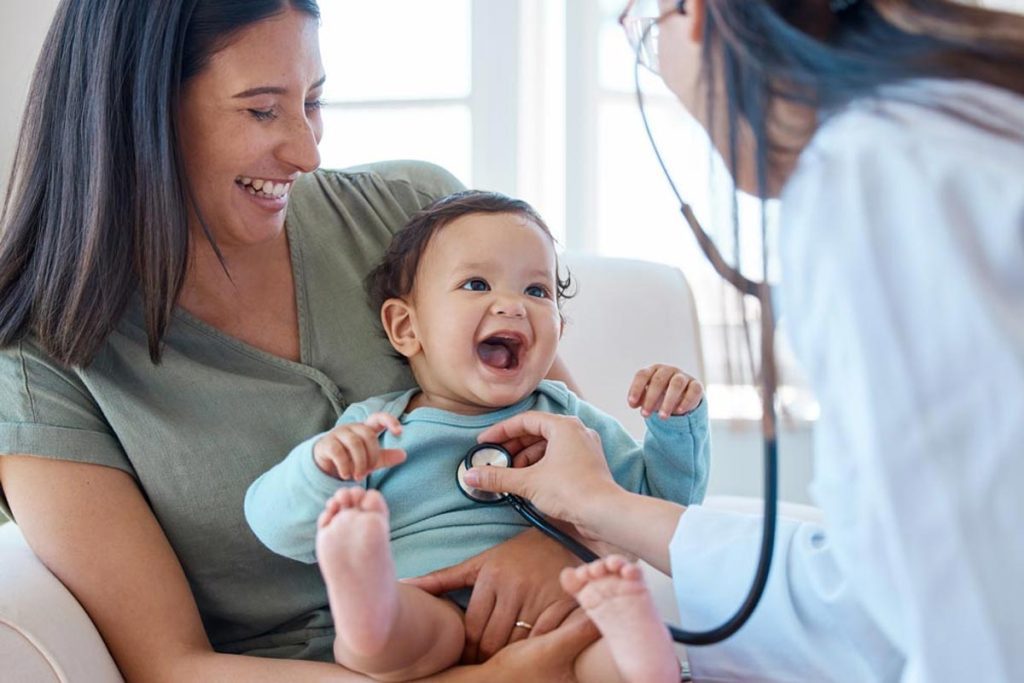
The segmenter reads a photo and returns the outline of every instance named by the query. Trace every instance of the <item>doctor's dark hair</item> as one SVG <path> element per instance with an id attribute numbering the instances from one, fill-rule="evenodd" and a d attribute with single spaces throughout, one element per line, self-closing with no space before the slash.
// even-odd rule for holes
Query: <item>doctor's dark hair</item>
<path id="1" fill-rule="evenodd" d="M 189 248 L 188 220 L 191 198 L 182 162 L 178 109 L 183 84 L 196 74 L 245 27 L 293 8 L 318 19 L 317 0 L 63 0 L 57 9 L 34 72 L 0 220 L 0 347 L 7 347 L 31 336 L 55 360 L 67 366 L 87 366 L 118 323 L 133 295 L 138 294 L 143 308 L 151 360 L 159 363 L 161 344 L 185 278 Z"/>
<path id="2" fill-rule="evenodd" d="M 380 264 L 367 276 L 366 285 L 370 306 L 375 312 L 379 312 L 384 302 L 392 298 L 405 299 L 412 293 L 419 265 L 432 237 L 447 225 L 462 217 L 477 214 L 511 214 L 519 216 L 536 225 L 554 244 L 555 240 L 547 225 L 533 207 L 526 202 L 499 193 L 470 190 L 449 195 L 440 199 L 411 217 L 408 223 L 395 235 Z M 567 272 L 563 278 L 559 273 L 559 264 L 556 256 L 555 300 L 560 309 L 564 301 L 573 296 L 571 277 Z"/>
<path id="3" fill-rule="evenodd" d="M 724 152 L 734 177 L 738 171 L 737 144 L 740 135 L 751 134 L 754 144 L 757 187 L 760 197 L 769 195 L 769 170 L 777 164 L 784 168 L 794 160 L 799 145 L 787 145 L 785 124 L 778 115 L 780 106 L 791 104 L 809 107 L 825 116 L 858 98 L 872 94 L 883 86 L 921 78 L 977 81 L 1024 95 L 1024 16 L 982 8 L 947 0 L 706 0 L 703 47 L 703 76 L 707 89 L 709 117 L 715 127 L 715 93 L 726 93 L 725 129 L 709 131 Z M 948 102 L 941 109 L 974 125 L 988 127 L 958 110 L 957 102 Z M 1000 135 L 1020 135 L 1021 131 L 993 130 Z"/>

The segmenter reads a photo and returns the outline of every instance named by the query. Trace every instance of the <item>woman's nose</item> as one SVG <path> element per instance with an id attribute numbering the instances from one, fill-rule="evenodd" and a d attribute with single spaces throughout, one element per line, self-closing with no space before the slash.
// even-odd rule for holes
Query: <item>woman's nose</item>
<path id="1" fill-rule="evenodd" d="M 316 170 L 320 164 L 320 158 L 318 146 L 322 130 L 322 125 L 318 117 L 298 117 L 293 120 L 279 149 L 280 159 L 300 171 L 306 173 Z"/>

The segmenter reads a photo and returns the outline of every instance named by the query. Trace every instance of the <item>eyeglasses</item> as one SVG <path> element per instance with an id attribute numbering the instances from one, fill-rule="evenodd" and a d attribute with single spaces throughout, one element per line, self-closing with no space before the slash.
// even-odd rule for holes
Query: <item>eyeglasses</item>
<path id="1" fill-rule="evenodd" d="M 658 48 L 659 24 L 669 17 L 686 13 L 686 0 L 678 0 L 673 8 L 665 12 L 660 11 L 657 0 L 629 0 L 628 4 L 619 16 L 618 20 L 624 31 L 631 47 L 641 66 L 656 74 L 658 73 Z"/>

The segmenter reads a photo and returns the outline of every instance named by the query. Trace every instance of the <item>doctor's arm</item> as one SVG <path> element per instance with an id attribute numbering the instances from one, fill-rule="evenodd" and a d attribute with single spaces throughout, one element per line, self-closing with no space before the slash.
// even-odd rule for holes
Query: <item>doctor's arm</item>
<path id="1" fill-rule="evenodd" d="M 576 418 L 531 412 L 516 416 L 481 433 L 480 440 L 501 441 L 529 434 L 544 436 L 548 443 L 546 455 L 525 467 L 516 469 L 484 468 L 469 470 L 466 482 L 483 490 L 505 491 L 526 497 L 547 514 L 574 524 L 585 534 L 603 538 L 673 576 L 684 629 L 699 630 L 718 626 L 740 606 L 753 578 L 761 536 L 761 518 L 689 507 L 625 491 L 614 481 L 604 459 L 599 436 Z M 691 664 L 708 680 L 800 680 L 845 681 L 886 680 L 900 665 L 900 658 L 865 612 L 836 566 L 826 536 L 816 525 L 780 520 L 770 581 L 754 616 L 740 632 L 720 645 L 690 649 Z"/>

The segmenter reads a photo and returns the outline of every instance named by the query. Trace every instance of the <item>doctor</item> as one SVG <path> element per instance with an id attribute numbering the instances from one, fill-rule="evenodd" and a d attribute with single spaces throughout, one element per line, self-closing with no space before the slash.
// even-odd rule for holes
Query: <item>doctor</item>
<path id="1" fill-rule="evenodd" d="M 688 650 L 696 680 L 821 681 L 1024 681 L 1024 268 L 1024 17 L 938 0 L 691 0 L 659 3 L 655 43 L 646 46 L 668 85 L 710 134 L 741 188 L 764 198 L 781 194 L 781 308 L 790 338 L 820 400 L 813 493 L 825 514 L 825 525 L 781 521 L 767 590 L 748 625 L 722 644 Z M 761 519 L 639 497 L 618 489 L 607 474 L 598 439 L 570 418 L 525 413 L 482 434 L 481 441 L 506 441 L 531 434 L 547 440 L 546 456 L 523 470 L 472 470 L 471 485 L 526 496 L 541 509 L 671 571 L 685 628 L 713 627 L 733 613 L 750 584 L 761 534 Z M 572 590 L 596 578 L 635 579 L 628 567 L 600 565 L 588 575 L 567 577 Z M 589 598 L 592 607 L 606 606 L 601 630 L 615 622 L 614 584 Z M 634 660 L 655 657 L 657 645 L 634 648 Z M 629 620 L 628 601 L 621 601 L 618 616 Z"/>

